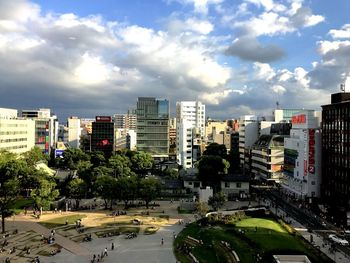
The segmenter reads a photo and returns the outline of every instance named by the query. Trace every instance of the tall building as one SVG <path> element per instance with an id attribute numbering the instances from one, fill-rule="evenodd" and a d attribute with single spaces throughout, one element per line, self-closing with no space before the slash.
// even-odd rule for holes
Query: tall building
<path id="1" fill-rule="evenodd" d="M 323 200 L 328 206 L 328 210 L 335 220 L 345 226 L 350 227 L 350 92 L 331 94 L 331 104 L 325 105 L 322 106 L 322 176 L 321 191 Z"/>
<path id="2" fill-rule="evenodd" d="M 115 114 L 113 118 L 114 120 L 116 130 L 117 129 L 125 129 L 136 130 L 137 120 L 137 116 L 134 110 L 129 110 L 127 114 Z"/>
<path id="3" fill-rule="evenodd" d="M 35 146 L 39 148 L 46 154 L 50 154 L 51 150 L 55 148 L 58 140 L 58 125 L 59 125 L 58 121 L 57 116 L 51 114 L 51 110 L 47 109 L 39 108 L 41 109 L 27 110 L 22 110 L 20 115 L 24 118 L 31 119 L 35 120 Z"/>
<path id="4" fill-rule="evenodd" d="M 137 150 L 146 152 L 151 154 L 155 157 L 160 156 L 168 156 L 169 152 L 169 100 L 159 100 L 155 98 L 145 97 L 139 97 L 137 103 L 137 107 L 136 111 L 137 117 Z"/>
<path id="5" fill-rule="evenodd" d="M 205 136 L 205 105 L 198 101 L 182 101 L 176 103 L 176 117 L 177 139 L 177 160 L 178 164 L 182 165 L 185 169 L 193 167 L 193 165 L 198 159 L 201 153 L 201 147 L 202 141 Z"/>
<path id="6" fill-rule="evenodd" d="M 82 131 L 80 119 L 77 117 L 73 116 L 67 119 L 69 120 L 67 121 L 68 125 L 68 143 L 70 147 L 75 148 L 80 148 L 80 145 L 81 129 Z"/>
<path id="7" fill-rule="evenodd" d="M 112 121 L 112 117 L 108 116 L 96 116 L 96 120 L 92 123 L 91 146 L 91 150 L 94 151 L 100 151 L 104 153 L 107 157 L 111 156 L 114 151 L 114 135 L 115 137 L 114 128 L 114 124 Z"/>
<path id="8" fill-rule="evenodd" d="M 206 122 L 206 139 L 208 143 L 211 143 L 215 141 L 215 134 L 226 133 L 228 128 L 228 124 L 227 121 L 219 121 L 208 119 Z"/>
<path id="9" fill-rule="evenodd" d="M 240 118 L 239 123 L 239 149 L 240 161 L 240 165 L 243 169 L 244 172 L 249 171 L 251 163 L 250 151 L 253 144 L 255 143 L 259 136 L 259 126 L 258 117 L 254 115 L 245 115 Z"/>
<path id="10" fill-rule="evenodd" d="M 282 187 L 286 193 L 296 198 L 311 202 L 308 200 L 320 197 L 321 171 L 321 133 L 320 128 L 321 112 L 310 110 L 300 112 L 292 116 L 292 127 L 289 138 L 285 138 L 284 145 L 284 178 L 282 182 Z"/>
<path id="11" fill-rule="evenodd" d="M 176 151 L 177 145 L 176 147 L 177 137 L 176 120 L 176 118 L 171 118 L 169 122 L 169 154 L 174 155 L 176 155 Z"/>
<path id="12" fill-rule="evenodd" d="M 292 116 L 303 110 L 304 109 L 275 109 L 274 111 L 274 115 L 275 121 L 276 123 L 283 122 L 291 122 L 292 120 Z"/>
<path id="13" fill-rule="evenodd" d="M 9 151 L 15 153 L 22 153 L 31 150 L 35 146 L 34 139 L 35 123 L 33 120 L 27 119 L 17 118 L 17 110 L 12 109 L 0 108 L 0 150 L 4 150 Z"/>

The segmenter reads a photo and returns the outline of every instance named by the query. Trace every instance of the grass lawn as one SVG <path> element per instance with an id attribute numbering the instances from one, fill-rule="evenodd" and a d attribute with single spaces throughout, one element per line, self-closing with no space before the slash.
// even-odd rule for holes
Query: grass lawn
<path id="1" fill-rule="evenodd" d="M 191 251 L 199 261 L 204 263 L 208 262 L 212 263 L 221 262 L 224 257 L 222 249 L 218 249 L 218 242 L 223 241 L 228 242 L 233 250 L 238 254 L 241 262 L 252 263 L 256 263 L 256 256 L 258 253 L 263 256 L 262 262 L 272 262 L 272 255 L 277 254 L 306 254 L 312 262 L 323 263 L 332 261 L 323 255 L 320 255 L 318 251 L 305 242 L 298 236 L 289 234 L 280 224 L 273 219 L 267 218 L 247 218 L 242 220 L 237 221 L 235 225 L 225 225 L 223 224 L 212 226 L 201 227 L 196 224 L 192 224 L 186 227 L 177 237 L 174 244 L 174 248 L 184 243 L 187 236 L 202 240 L 204 245 L 196 245 Z M 180 262 L 190 262 L 183 253 L 175 250 L 175 253 Z"/>
<path id="2" fill-rule="evenodd" d="M 31 198 L 26 198 L 20 197 L 22 198 L 17 199 L 12 209 L 15 213 L 16 214 L 18 214 L 22 212 L 25 207 L 28 207 L 33 205 L 33 199 Z"/>
<path id="3" fill-rule="evenodd" d="M 40 222 L 40 224 L 50 229 L 62 226 L 66 224 L 66 219 L 68 222 L 68 224 L 73 224 L 79 219 L 85 218 L 87 216 L 83 214 L 77 214 L 79 215 L 64 216 L 60 217 L 45 221 Z"/>

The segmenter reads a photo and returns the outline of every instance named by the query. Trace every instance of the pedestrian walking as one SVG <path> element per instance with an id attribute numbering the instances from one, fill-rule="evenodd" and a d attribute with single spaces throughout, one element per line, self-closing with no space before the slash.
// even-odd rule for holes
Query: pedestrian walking
<path id="1" fill-rule="evenodd" d="M 161 241 L 161 245 L 165 244 L 164 243 L 164 239 L 162 237 Z"/>
<path id="2" fill-rule="evenodd" d="M 100 260 L 100 254 L 98 254 L 97 257 L 97 262 L 101 261 Z"/>
<path id="3" fill-rule="evenodd" d="M 107 247 L 104 249 L 104 256 L 108 256 Z"/>
<path id="4" fill-rule="evenodd" d="M 111 250 L 114 250 L 114 243 L 112 242 L 111 246 Z"/>

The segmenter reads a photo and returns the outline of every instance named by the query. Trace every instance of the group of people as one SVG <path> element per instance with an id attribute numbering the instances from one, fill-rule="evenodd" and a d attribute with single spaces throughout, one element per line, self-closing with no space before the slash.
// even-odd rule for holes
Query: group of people
<path id="1" fill-rule="evenodd" d="M 107 247 L 100 253 L 102 254 L 97 254 L 97 257 L 96 254 L 94 254 L 91 260 L 91 263 L 99 262 L 103 260 L 104 257 L 108 256 L 108 252 Z M 112 243 L 112 250 L 114 250 L 114 243 Z"/>

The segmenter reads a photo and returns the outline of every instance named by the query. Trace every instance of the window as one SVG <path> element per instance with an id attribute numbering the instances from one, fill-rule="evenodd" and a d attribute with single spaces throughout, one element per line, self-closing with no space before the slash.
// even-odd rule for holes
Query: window
<path id="1" fill-rule="evenodd" d="M 229 182 L 225 182 L 225 188 L 229 188 L 230 187 L 230 183 Z"/>
<path id="2" fill-rule="evenodd" d="M 315 185 L 315 181 L 312 181 L 311 184 L 314 185 Z"/>
<path id="3" fill-rule="evenodd" d="M 191 185 L 194 183 L 192 182 L 187 183 L 190 185 Z"/>
<path id="4" fill-rule="evenodd" d="M 239 188 L 241 188 L 241 183 L 236 183 L 236 187 Z"/>

